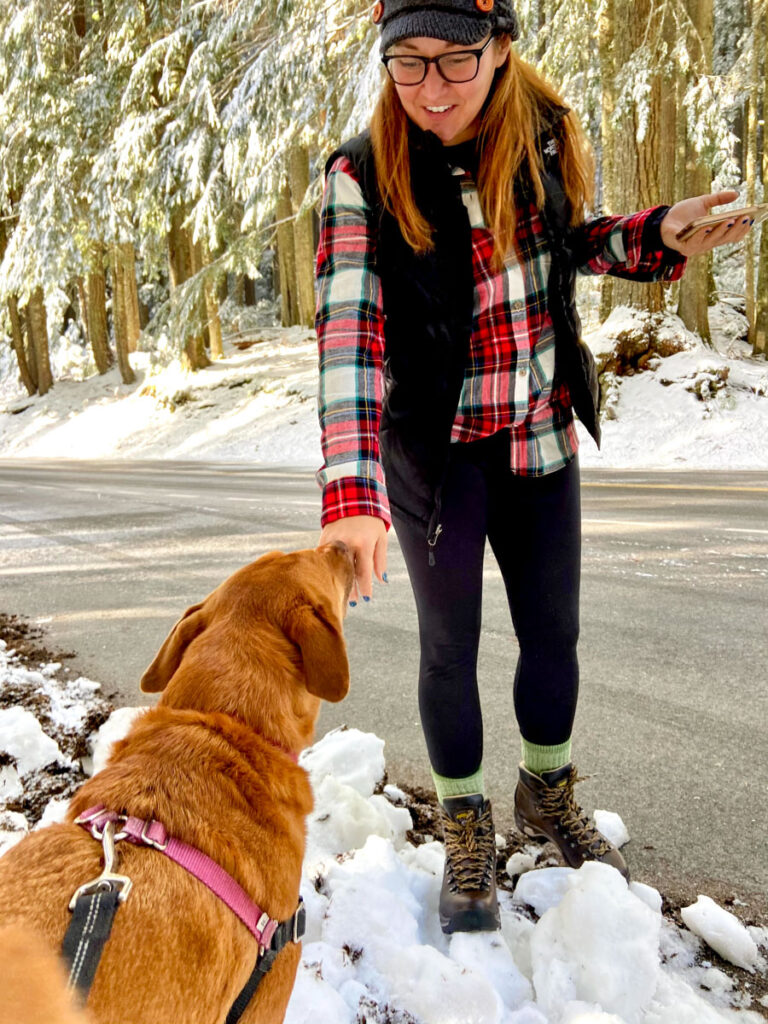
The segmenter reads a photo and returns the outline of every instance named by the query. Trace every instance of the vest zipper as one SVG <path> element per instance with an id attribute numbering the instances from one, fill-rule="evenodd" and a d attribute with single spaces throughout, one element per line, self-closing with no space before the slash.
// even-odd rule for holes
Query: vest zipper
<path id="1" fill-rule="evenodd" d="M 434 551 L 437 541 L 440 535 L 443 531 L 442 525 L 438 523 L 433 533 L 427 537 L 427 541 L 429 548 L 428 562 L 430 567 L 434 566 L 436 563 Z"/>
<path id="2" fill-rule="evenodd" d="M 443 482 L 442 480 L 435 492 L 435 505 L 430 520 L 427 531 L 427 543 L 429 548 L 428 559 L 429 566 L 432 567 L 436 564 L 435 555 L 435 548 L 438 540 L 443 531 L 442 525 L 439 521 L 441 510 L 441 497 Z"/>

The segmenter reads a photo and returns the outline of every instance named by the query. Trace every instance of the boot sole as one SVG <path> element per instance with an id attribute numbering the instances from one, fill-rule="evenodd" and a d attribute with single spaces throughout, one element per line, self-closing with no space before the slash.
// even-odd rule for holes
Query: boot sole
<path id="1" fill-rule="evenodd" d="M 468 910 L 458 912 L 448 917 L 440 914 L 440 923 L 442 931 L 446 934 L 451 934 L 457 932 L 495 931 L 500 929 L 500 913 L 487 910 Z"/>
<path id="2" fill-rule="evenodd" d="M 595 858 L 581 858 L 577 861 L 570 860 L 557 841 L 545 833 L 534 829 L 530 826 L 523 823 L 516 812 L 514 818 L 517 829 L 528 838 L 538 843 L 552 842 L 558 850 L 561 858 L 567 866 L 577 869 L 585 860 L 598 860 Z M 624 863 L 623 868 L 615 864 L 609 864 L 608 866 L 614 867 L 625 879 L 629 884 L 630 878 L 629 870 Z"/>

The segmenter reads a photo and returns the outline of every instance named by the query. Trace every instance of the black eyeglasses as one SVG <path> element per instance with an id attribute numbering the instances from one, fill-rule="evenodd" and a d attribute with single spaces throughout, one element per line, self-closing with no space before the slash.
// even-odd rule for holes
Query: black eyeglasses
<path id="1" fill-rule="evenodd" d="M 478 75 L 481 56 L 493 40 L 492 35 L 480 49 L 453 51 L 429 58 L 417 55 L 392 55 L 381 57 L 389 75 L 396 84 L 408 86 L 421 84 L 425 80 L 429 65 L 434 63 L 441 77 L 448 82 L 457 84 L 471 81 Z"/>

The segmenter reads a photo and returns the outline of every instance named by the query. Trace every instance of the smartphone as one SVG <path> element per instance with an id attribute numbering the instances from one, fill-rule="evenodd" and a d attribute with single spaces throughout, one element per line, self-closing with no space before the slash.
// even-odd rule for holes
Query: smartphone
<path id="1" fill-rule="evenodd" d="M 756 225 L 768 217 L 768 203 L 757 204 L 739 209 L 733 209 L 700 217 L 690 222 L 675 236 L 678 241 L 685 241 L 701 228 L 713 226 L 732 220 L 742 220 L 746 218 L 752 219 Z"/>

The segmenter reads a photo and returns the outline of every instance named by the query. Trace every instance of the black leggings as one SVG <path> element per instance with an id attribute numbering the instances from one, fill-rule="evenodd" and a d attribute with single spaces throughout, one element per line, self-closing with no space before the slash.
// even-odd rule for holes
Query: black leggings
<path id="1" fill-rule="evenodd" d="M 483 732 L 476 671 L 481 621 L 481 603 L 485 539 L 489 540 L 503 578 L 520 651 L 514 682 L 514 704 L 521 735 L 529 742 L 545 746 L 564 743 L 571 735 L 577 700 L 581 522 L 578 460 L 574 459 L 565 468 L 541 477 L 522 477 L 509 470 L 509 433 L 504 430 L 477 442 L 452 444 L 450 464 L 442 495 L 441 533 L 435 549 L 435 565 L 429 566 L 425 529 L 393 512 L 393 523 L 406 563 L 417 607 L 420 639 L 419 707 L 431 765 L 438 774 L 458 779 L 476 773 L 482 761 Z"/>

